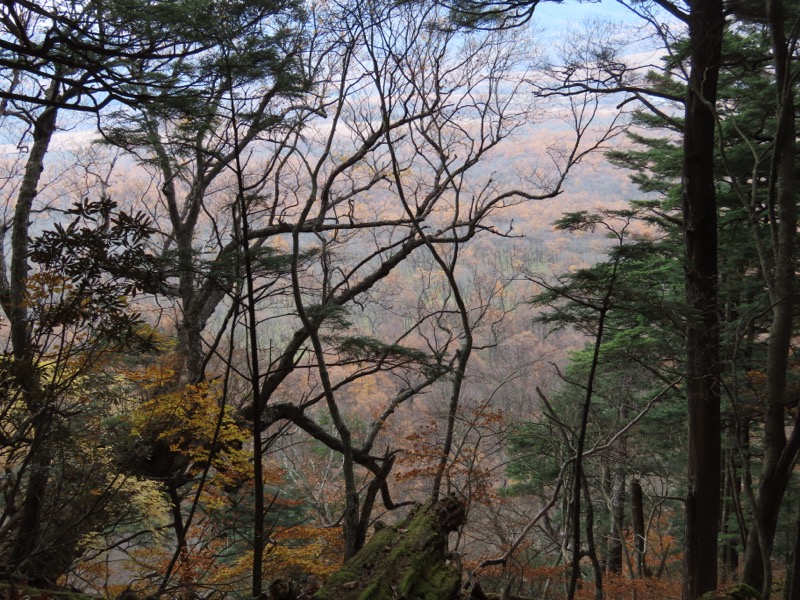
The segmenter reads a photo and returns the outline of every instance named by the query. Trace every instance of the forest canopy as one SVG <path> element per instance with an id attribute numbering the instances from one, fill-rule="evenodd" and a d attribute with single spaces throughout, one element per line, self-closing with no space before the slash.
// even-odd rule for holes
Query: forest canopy
<path id="1" fill-rule="evenodd" d="M 12 0 L 0 4 L 0 191 L 0 594 L 14 597 L 28 586 L 114 598 L 543 598 L 800 598 L 800 522 L 795 464 L 800 450 L 797 337 L 796 75 L 800 13 L 793 3 L 719 0 L 618 2 L 619 21 L 570 22 L 570 4 L 549 7 L 564 19 L 544 32 L 537 25 L 538 1 L 377 2 L 373 0 L 111 0 L 107 2 Z"/>

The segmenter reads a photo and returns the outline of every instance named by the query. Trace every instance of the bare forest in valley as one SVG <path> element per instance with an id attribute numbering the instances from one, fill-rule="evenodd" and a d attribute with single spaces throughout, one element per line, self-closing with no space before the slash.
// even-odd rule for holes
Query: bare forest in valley
<path id="1" fill-rule="evenodd" d="M 800 359 L 794 334 L 797 296 L 796 104 L 800 5 L 782 0 L 642 0 L 595 3 L 331 0 L 3 0 L 0 14 L 0 597 L 222 600 L 678 599 L 800 599 L 800 486 L 793 476 L 800 448 Z"/>

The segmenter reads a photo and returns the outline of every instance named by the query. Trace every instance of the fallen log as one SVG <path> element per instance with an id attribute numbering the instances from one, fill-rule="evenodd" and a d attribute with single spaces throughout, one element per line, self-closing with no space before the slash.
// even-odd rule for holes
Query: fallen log
<path id="1" fill-rule="evenodd" d="M 435 503 L 420 507 L 398 526 L 377 528 L 370 541 L 322 586 L 313 596 L 313 600 L 455 600 L 460 593 L 461 567 L 447 555 L 447 538 L 449 533 L 459 528 L 465 521 L 465 506 L 453 497 L 448 497 Z"/>

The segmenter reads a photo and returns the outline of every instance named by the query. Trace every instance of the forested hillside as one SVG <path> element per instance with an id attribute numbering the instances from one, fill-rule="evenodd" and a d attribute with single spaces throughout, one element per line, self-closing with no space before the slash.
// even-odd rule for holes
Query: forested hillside
<path id="1" fill-rule="evenodd" d="M 619 2 L 625 22 L 564 23 L 541 33 L 534 2 L 410 2 L 267 0 L 110 0 L 106 2 L 9 0 L 0 6 L 0 341 L 0 595 L 11 598 L 64 591 L 121 599 L 319 598 L 596 598 L 800 598 L 800 489 L 794 473 L 800 447 L 800 374 L 797 352 L 796 61 L 800 11 L 782 0 Z"/>

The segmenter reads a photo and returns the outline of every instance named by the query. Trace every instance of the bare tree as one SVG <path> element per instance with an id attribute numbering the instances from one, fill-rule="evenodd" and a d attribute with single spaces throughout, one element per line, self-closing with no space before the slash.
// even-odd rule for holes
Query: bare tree
<path id="1" fill-rule="evenodd" d="M 240 410 L 257 434 L 287 420 L 341 455 L 346 495 L 343 518 L 347 556 L 354 554 L 364 541 L 373 505 L 380 493 L 386 508 L 394 508 L 386 481 L 396 454 L 374 451 L 385 422 L 401 405 L 450 372 L 453 379 L 448 424 L 432 493 L 437 495 L 452 447 L 453 423 L 461 396 L 467 364 L 474 347 L 472 332 L 486 308 L 469 306 L 459 281 L 458 262 L 464 245 L 480 233 L 502 233 L 491 221 L 497 211 L 523 201 L 557 196 L 571 166 L 607 139 L 607 133 L 596 138 L 586 134 L 598 106 L 577 103 L 569 113 L 576 136 L 574 143 L 549 152 L 552 171 L 543 179 L 525 181 L 524 187 L 511 188 L 472 171 L 499 144 L 522 127 L 534 112 L 522 93 L 526 88 L 526 57 L 507 35 L 495 32 L 464 34 L 443 27 L 445 20 L 436 7 L 341 4 L 331 13 L 321 11 L 312 15 L 319 34 L 303 59 L 316 80 L 302 106 L 304 117 L 273 140 L 258 141 L 267 159 L 256 161 L 260 151 L 236 149 L 239 198 L 237 220 L 247 218 L 247 225 L 218 257 L 259 247 L 289 269 L 258 274 L 244 304 L 252 306 L 248 326 L 249 372 L 261 391 Z M 382 284 L 402 262 L 427 253 L 447 282 L 442 302 L 390 338 L 353 325 L 354 315 L 363 314 Z M 389 372 L 397 388 L 372 424 L 356 435 L 344 398 L 355 380 Z M 300 374 L 314 382 L 294 403 L 284 400 Z M 414 339 L 433 321 L 448 325 L 421 344 Z M 291 290 L 291 306 L 266 290 Z M 277 323 L 293 328 L 290 335 L 269 334 Z M 330 418 L 333 431 L 319 423 Z"/>

